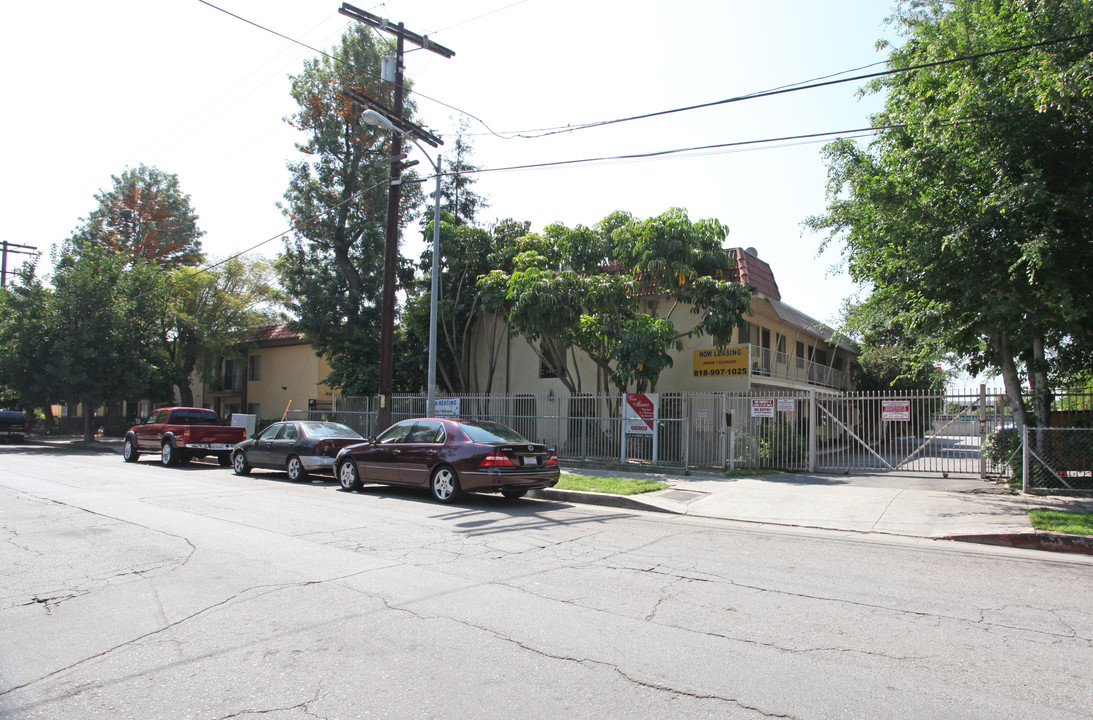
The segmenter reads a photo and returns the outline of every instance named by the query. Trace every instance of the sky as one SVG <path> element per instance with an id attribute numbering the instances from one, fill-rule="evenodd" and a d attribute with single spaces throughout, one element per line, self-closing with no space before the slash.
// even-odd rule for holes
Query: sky
<path id="1" fill-rule="evenodd" d="M 0 123 L 6 168 L 0 174 L 0 240 L 36 247 L 46 253 L 38 271 L 49 274 L 49 249 L 67 238 L 96 206 L 95 194 L 111 186 L 111 176 L 142 163 L 176 175 L 198 216 L 205 252 L 217 259 L 243 251 L 274 257 L 288 225 L 276 205 L 287 187 L 299 133 L 283 120 L 294 112 L 288 80 L 315 51 L 225 13 L 230 13 L 317 49 L 330 50 L 353 21 L 339 14 L 340 0 L 193 0 L 103 0 L 99 2 L 0 0 L 0 53 L 5 101 Z M 420 123 L 450 141 L 461 117 L 470 116 L 471 162 L 484 169 L 640 153 L 865 128 L 883 99 L 858 96 L 856 82 L 536 138 L 515 138 L 517 133 L 609 120 L 730 98 L 839 73 L 885 60 L 875 43 L 892 35 L 883 22 L 893 7 L 889 0 L 746 0 L 390 0 L 380 3 L 358 0 L 353 4 L 431 38 L 456 52 L 450 60 L 423 50 L 406 54 L 406 75 L 413 80 Z M 820 141 L 784 141 L 674 157 L 483 173 L 473 189 L 489 201 L 479 220 L 526 219 L 536 231 L 553 222 L 591 225 L 617 209 L 645 218 L 681 206 L 694 220 L 713 217 L 729 228 L 729 245 L 754 248 L 772 267 L 784 301 L 819 320 L 834 323 L 843 300 L 856 290 L 839 269 L 839 245 L 820 253 L 822 238 L 802 228 L 804 219 L 825 209 L 826 170 Z M 404 230 L 403 255 L 416 258 L 424 246 L 416 223 Z"/>

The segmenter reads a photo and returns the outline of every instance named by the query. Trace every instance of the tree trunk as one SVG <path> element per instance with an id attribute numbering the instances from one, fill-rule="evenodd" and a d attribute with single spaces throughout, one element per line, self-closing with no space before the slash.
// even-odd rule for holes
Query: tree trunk
<path id="1" fill-rule="evenodd" d="M 84 429 L 83 440 L 86 442 L 94 442 L 94 429 L 95 410 L 91 400 L 86 399 L 83 401 Z"/>
<path id="2" fill-rule="evenodd" d="M 1017 432 L 1027 425 L 1027 415 L 1024 404 L 1021 384 L 1013 354 L 1010 349 L 1008 341 L 1001 333 L 996 331 L 989 334 L 990 340 L 998 354 L 1001 373 L 1007 397 L 1013 410 L 1015 425 Z"/>

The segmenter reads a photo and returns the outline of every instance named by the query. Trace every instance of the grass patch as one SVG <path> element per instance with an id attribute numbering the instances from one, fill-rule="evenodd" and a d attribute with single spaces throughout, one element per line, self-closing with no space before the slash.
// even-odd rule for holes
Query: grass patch
<path id="1" fill-rule="evenodd" d="M 1030 519 L 1033 526 L 1039 530 L 1074 534 L 1093 535 L 1093 512 L 1073 512 L 1044 509 L 1035 509 L 1030 511 Z"/>
<path id="2" fill-rule="evenodd" d="M 770 475 L 783 474 L 783 471 L 770 469 L 743 469 L 729 470 L 725 469 L 723 474 L 727 477 L 748 477 L 766 475 Z"/>
<path id="3" fill-rule="evenodd" d="M 651 480 L 617 477 L 604 477 L 577 475 L 563 472 L 555 488 L 560 489 L 623 495 L 631 495 L 665 489 L 669 487 L 667 483 Z"/>

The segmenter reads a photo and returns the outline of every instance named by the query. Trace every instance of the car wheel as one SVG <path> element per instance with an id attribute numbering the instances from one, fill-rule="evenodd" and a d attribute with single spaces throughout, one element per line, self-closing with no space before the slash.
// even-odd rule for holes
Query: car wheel
<path id="1" fill-rule="evenodd" d="M 352 491 L 361 489 L 362 483 L 356 463 L 351 459 L 347 459 L 341 465 L 338 470 L 338 477 L 343 490 Z"/>
<path id="2" fill-rule="evenodd" d="M 137 450 L 134 440 L 131 438 L 126 438 L 123 445 L 123 450 L 122 452 L 124 461 L 132 463 L 137 461 L 139 457 L 139 453 Z"/>
<path id="3" fill-rule="evenodd" d="M 241 476 L 250 474 L 251 468 L 246 459 L 245 453 L 242 451 L 236 451 L 232 457 L 232 465 L 234 473 Z"/>
<path id="4" fill-rule="evenodd" d="M 445 466 L 441 466 L 434 471 L 431 481 L 431 487 L 434 498 L 442 503 L 450 503 L 458 500 L 461 495 L 461 491 L 457 474 L 452 468 Z"/>
<path id="5" fill-rule="evenodd" d="M 507 499 L 513 500 L 523 498 L 527 492 L 527 488 L 505 488 L 501 490 L 501 494 Z"/>
<path id="6" fill-rule="evenodd" d="M 161 449 L 161 463 L 165 466 L 173 466 L 178 464 L 181 459 L 178 452 L 170 441 L 163 443 Z"/>
<path id="7" fill-rule="evenodd" d="M 287 465 L 287 473 L 290 480 L 295 482 L 305 480 L 308 476 L 308 472 L 304 467 L 298 456 L 293 455 L 288 458 Z"/>

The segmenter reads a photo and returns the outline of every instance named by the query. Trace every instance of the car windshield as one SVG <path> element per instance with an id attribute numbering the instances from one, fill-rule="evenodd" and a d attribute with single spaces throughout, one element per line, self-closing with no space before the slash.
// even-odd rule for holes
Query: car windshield
<path id="1" fill-rule="evenodd" d="M 528 443 L 527 439 L 513 429 L 498 423 L 486 422 L 461 422 L 460 427 L 472 441 L 483 443 Z"/>
<path id="2" fill-rule="evenodd" d="M 333 438 L 339 437 L 352 438 L 359 438 L 363 439 L 359 434 L 343 424 L 330 422 L 305 422 L 300 424 L 305 434 L 310 437 Z"/>

